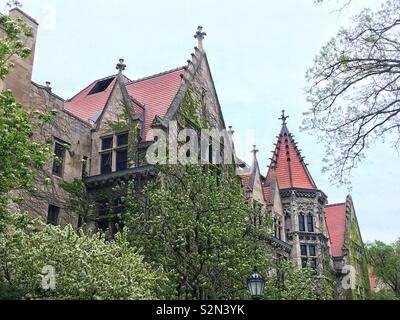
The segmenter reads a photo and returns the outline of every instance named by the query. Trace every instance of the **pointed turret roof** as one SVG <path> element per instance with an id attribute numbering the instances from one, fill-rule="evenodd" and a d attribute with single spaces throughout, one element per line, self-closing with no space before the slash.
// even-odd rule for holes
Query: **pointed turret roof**
<path id="1" fill-rule="evenodd" d="M 266 187 L 268 187 L 271 181 L 272 176 L 275 175 L 277 179 L 280 189 L 294 188 L 305 189 L 317 189 L 317 187 L 309 172 L 302 156 L 298 148 L 293 136 L 288 129 L 286 121 L 288 117 L 286 116 L 284 111 L 282 111 L 282 117 L 279 119 L 282 120 L 282 128 L 278 138 L 277 144 L 272 156 L 266 180 Z"/>

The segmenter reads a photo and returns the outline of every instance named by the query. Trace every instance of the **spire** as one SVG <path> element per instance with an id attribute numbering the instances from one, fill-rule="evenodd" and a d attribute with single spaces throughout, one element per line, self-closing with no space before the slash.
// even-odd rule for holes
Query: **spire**
<path id="1" fill-rule="evenodd" d="M 304 159 L 294 139 L 294 135 L 292 135 L 287 127 L 287 119 L 290 117 L 285 115 L 284 109 L 280 118 L 278 119 L 282 121 L 282 128 L 281 132 L 277 137 L 278 141 L 275 145 L 268 172 L 266 182 L 268 185 L 275 174 L 281 189 L 295 188 L 304 189 L 318 189 L 310 174 L 304 161 Z"/>
<path id="2" fill-rule="evenodd" d="M 120 62 L 116 65 L 116 69 L 119 70 L 119 74 L 123 74 L 122 73 L 126 68 L 126 64 L 124 64 L 124 59 L 120 58 L 119 61 Z"/>
<path id="3" fill-rule="evenodd" d="M 206 35 L 207 35 L 206 33 L 202 31 L 203 27 L 202 26 L 198 26 L 197 32 L 195 33 L 194 38 L 198 40 L 198 44 L 197 47 L 200 51 L 204 51 L 203 46 L 203 40 Z"/>
<path id="4" fill-rule="evenodd" d="M 256 149 L 256 145 L 254 145 L 252 150 L 251 151 L 253 155 L 253 160 L 251 168 L 251 174 L 250 172 L 249 182 L 248 186 L 250 190 L 252 190 L 254 189 L 254 185 L 256 181 L 256 176 L 260 174 L 258 162 L 257 157 L 257 153 L 260 151 Z"/>

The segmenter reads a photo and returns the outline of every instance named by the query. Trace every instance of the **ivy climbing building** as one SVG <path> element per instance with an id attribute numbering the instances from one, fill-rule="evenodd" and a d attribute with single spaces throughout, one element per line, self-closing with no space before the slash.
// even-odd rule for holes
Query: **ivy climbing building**
<path id="1" fill-rule="evenodd" d="M 170 123 L 176 123 L 179 128 L 208 128 L 220 130 L 227 130 L 203 43 L 205 33 L 200 26 L 195 34 L 197 45 L 184 66 L 144 78 L 134 80 L 125 75 L 126 63 L 121 58 L 116 66 L 116 73 L 90 83 L 70 99 L 65 100 L 53 92 L 50 81 L 43 85 L 32 81 L 35 42 L 38 29 L 37 22 L 17 7 L 10 11 L 11 18 L 23 18 L 34 31 L 34 38 L 26 43 L 34 52 L 28 60 L 14 59 L 15 69 L 0 85 L 1 89 L 10 89 L 21 103 L 28 108 L 42 110 L 57 110 L 58 114 L 52 123 L 42 128 L 36 128 L 32 139 L 38 142 L 52 143 L 55 156 L 36 177 L 36 193 L 20 192 L 26 201 L 13 207 L 25 210 L 49 223 L 63 226 L 69 223 L 77 227 L 85 223 L 93 228 L 116 233 L 120 224 L 120 214 L 123 210 L 121 195 L 114 187 L 134 180 L 139 189 L 152 179 L 156 179 L 153 165 L 148 163 L 145 156 L 147 150 L 157 140 L 153 133 L 155 129 L 170 133 L 173 129 Z M 237 167 L 249 167 L 239 174 L 246 199 L 261 207 L 264 213 L 274 221 L 273 232 L 266 241 L 277 244 L 283 258 L 291 260 L 300 268 L 310 266 L 316 270 L 318 275 L 330 275 L 336 281 L 337 297 L 341 299 L 355 299 L 367 297 L 369 288 L 363 243 L 352 199 L 348 197 L 344 203 L 330 205 L 326 194 L 318 188 L 307 167 L 293 136 L 288 129 L 287 117 L 283 112 L 281 129 L 268 170 L 263 176 L 257 161 L 257 149 L 253 150 L 253 161 L 249 166 L 235 157 Z M 349 286 L 343 285 L 352 271 L 354 275 Z M 210 145 L 220 145 L 221 141 L 210 141 Z M 71 195 L 75 195 L 75 208 L 71 203 Z M 96 206 L 84 205 L 90 201 Z"/>

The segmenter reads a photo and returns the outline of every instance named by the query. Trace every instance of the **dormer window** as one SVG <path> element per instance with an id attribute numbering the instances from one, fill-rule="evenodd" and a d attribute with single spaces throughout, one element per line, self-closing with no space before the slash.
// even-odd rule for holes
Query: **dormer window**
<path id="1" fill-rule="evenodd" d="M 88 94 L 88 96 L 91 95 L 98 93 L 103 92 L 107 89 L 114 79 L 115 78 L 109 78 L 107 79 L 106 79 L 98 81 Z"/>

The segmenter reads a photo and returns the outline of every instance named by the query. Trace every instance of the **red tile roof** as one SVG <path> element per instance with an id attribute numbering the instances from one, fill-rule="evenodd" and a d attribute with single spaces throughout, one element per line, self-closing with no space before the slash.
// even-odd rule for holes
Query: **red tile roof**
<path id="1" fill-rule="evenodd" d="M 278 140 L 267 176 L 266 183 L 269 184 L 272 176 L 273 168 L 275 168 L 275 172 L 280 189 L 294 188 L 311 189 L 318 189 L 310 174 L 304 162 L 292 136 L 286 126 L 284 125 L 278 138 Z"/>
<path id="2" fill-rule="evenodd" d="M 127 88 L 129 95 L 141 102 L 145 107 L 145 140 L 150 140 L 153 138 L 148 135 L 150 127 L 156 115 L 163 118 L 168 110 L 180 87 L 182 82 L 180 75 L 185 71 L 181 68 L 172 71 L 136 81 L 127 84 L 126 88 Z"/>
<path id="3" fill-rule="evenodd" d="M 342 248 L 344 243 L 345 231 L 345 224 L 346 206 L 345 202 L 340 204 L 335 204 L 326 206 L 324 210 L 327 224 L 327 229 L 328 227 L 332 248 L 331 246 L 332 255 L 335 257 L 339 257 L 343 255 Z"/>
<path id="4" fill-rule="evenodd" d="M 268 205 L 270 202 L 270 200 L 271 192 L 269 184 L 268 186 L 264 186 L 263 189 L 264 199 Z"/>
<path id="5" fill-rule="evenodd" d="M 65 102 L 64 109 L 73 114 L 82 120 L 86 122 L 90 122 L 90 120 L 96 121 L 98 117 L 102 111 L 115 84 L 116 80 L 114 75 L 114 79 L 105 91 L 90 95 L 88 95 L 89 93 L 94 87 L 98 82 L 104 80 L 104 79 L 97 80 L 83 90 L 71 99 Z"/>
<path id="6" fill-rule="evenodd" d="M 151 125 L 155 116 L 164 117 L 179 89 L 182 82 L 180 75 L 184 72 L 184 68 L 179 68 L 142 79 L 131 81 L 126 80 L 126 87 L 129 95 L 145 106 L 145 139 L 147 136 Z M 64 108 L 85 122 L 96 121 L 104 108 L 115 84 L 115 78 L 105 91 L 88 96 L 88 94 L 98 82 L 105 79 L 102 79 L 94 82 L 71 99 L 65 102 Z M 141 114 L 144 111 L 136 105 L 134 105 L 135 111 Z M 147 137 L 150 139 L 153 137 Z"/>

